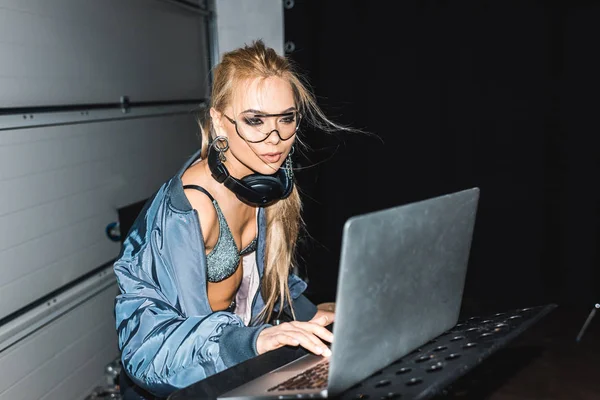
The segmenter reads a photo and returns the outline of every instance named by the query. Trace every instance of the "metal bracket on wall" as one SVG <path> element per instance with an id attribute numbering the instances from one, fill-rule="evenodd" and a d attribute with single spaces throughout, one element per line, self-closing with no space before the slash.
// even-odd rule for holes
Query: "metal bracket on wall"
<path id="1" fill-rule="evenodd" d="M 7 110 L 0 110 L 0 131 L 7 130 L 70 124 L 77 124 L 104 121 L 161 116 L 185 114 L 190 114 L 194 115 L 203 110 L 208 105 L 208 99 L 198 100 L 198 101 L 166 103 L 159 104 L 135 105 L 127 101 L 122 101 L 117 105 L 86 105 L 67 107 L 47 107 Z"/>
<path id="2" fill-rule="evenodd" d="M 129 97 L 127 96 L 121 96 L 120 98 L 121 112 L 125 114 L 129 112 L 131 106 L 130 105 Z"/>
<path id="3" fill-rule="evenodd" d="M 0 321 L 0 353 L 6 349 L 42 327 L 48 324 L 112 285 L 116 285 L 116 279 L 113 270 L 113 260 L 102 266 L 88 275 L 81 278 L 69 284 L 67 288 L 58 290 L 55 294 L 51 294 L 40 300 L 32 306 L 20 311 Z"/>
<path id="4" fill-rule="evenodd" d="M 284 53 L 289 54 L 295 51 L 296 47 L 294 42 L 290 40 L 286 40 L 284 44 Z M 284 0 L 283 2 L 284 8 L 285 10 L 289 10 L 293 8 L 295 5 L 295 1 L 293 0 Z"/>
<path id="5" fill-rule="evenodd" d="M 209 85 L 212 86 L 213 80 L 213 70 L 219 60 L 218 31 L 216 17 L 216 5 L 215 0 L 205 0 L 205 4 L 208 14 L 206 17 L 206 35 L 209 59 Z"/>

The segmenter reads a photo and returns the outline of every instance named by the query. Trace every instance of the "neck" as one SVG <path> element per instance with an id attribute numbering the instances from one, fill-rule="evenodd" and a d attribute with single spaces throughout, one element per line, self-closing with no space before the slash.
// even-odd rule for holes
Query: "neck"
<path id="1" fill-rule="evenodd" d="M 218 182 L 213 178 L 208 162 L 203 162 L 203 173 L 207 176 L 207 180 L 210 182 L 211 192 L 218 202 L 223 205 L 226 203 L 231 207 L 235 207 L 241 209 L 246 209 L 249 207 L 255 208 L 241 201 L 236 195 L 236 194 L 229 189 L 223 184 Z M 240 179 L 237 176 L 233 175 L 236 179 Z M 249 175 L 246 174 L 242 176 Z"/>
<path id="2" fill-rule="evenodd" d="M 246 176 L 250 175 L 256 172 L 239 160 L 229 152 L 227 160 L 224 164 L 228 171 L 231 176 L 239 180 Z"/>

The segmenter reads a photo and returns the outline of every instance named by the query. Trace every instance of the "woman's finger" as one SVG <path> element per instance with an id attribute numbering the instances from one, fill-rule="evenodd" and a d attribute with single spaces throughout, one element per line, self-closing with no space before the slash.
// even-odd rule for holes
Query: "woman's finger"
<path id="1" fill-rule="evenodd" d="M 273 349 L 275 349 L 281 347 L 285 345 L 294 346 L 298 346 L 301 342 L 293 336 L 283 332 L 280 332 L 272 336 L 273 340 L 272 339 L 273 344 L 277 347 L 273 347 Z"/>
<path id="2" fill-rule="evenodd" d="M 324 352 L 327 347 L 327 345 L 318 337 L 311 331 L 305 329 L 306 325 L 295 322 L 290 323 L 291 327 L 289 328 L 291 333 L 292 332 L 302 335 L 313 343 L 317 347 L 321 349 L 321 352 Z"/>
<path id="3" fill-rule="evenodd" d="M 287 345 L 295 346 L 299 345 L 311 352 L 318 355 L 330 356 L 332 351 L 310 330 L 317 330 L 321 329 L 330 334 L 326 329 L 315 324 L 304 322 L 300 323 L 286 323 L 265 329 L 258 335 L 256 346 L 259 354 Z"/>
<path id="4" fill-rule="evenodd" d="M 323 326 L 326 326 L 334 322 L 335 317 L 335 313 L 330 311 L 318 310 L 314 317 L 309 321 Z"/>
<path id="5" fill-rule="evenodd" d="M 319 340 L 316 336 L 309 332 L 298 329 L 299 330 L 289 331 L 288 335 L 289 334 L 300 341 L 300 345 L 305 348 L 305 349 L 318 355 L 324 355 L 328 356 L 330 353 L 330 351 L 326 344 Z"/>
<path id="6" fill-rule="evenodd" d="M 308 322 L 295 322 L 297 326 L 306 331 L 310 332 L 315 335 L 319 338 L 326 341 L 331 343 L 333 340 L 333 333 L 326 328 L 316 323 Z"/>

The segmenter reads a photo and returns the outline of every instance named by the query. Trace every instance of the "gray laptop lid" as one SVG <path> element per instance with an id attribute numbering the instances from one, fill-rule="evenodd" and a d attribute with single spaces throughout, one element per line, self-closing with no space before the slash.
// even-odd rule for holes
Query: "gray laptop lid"
<path id="1" fill-rule="evenodd" d="M 329 396 L 339 393 L 454 326 L 459 316 L 479 195 L 478 187 L 414 203 L 356 216 L 348 219 L 344 226 L 336 300 L 336 317 L 328 386 Z"/>

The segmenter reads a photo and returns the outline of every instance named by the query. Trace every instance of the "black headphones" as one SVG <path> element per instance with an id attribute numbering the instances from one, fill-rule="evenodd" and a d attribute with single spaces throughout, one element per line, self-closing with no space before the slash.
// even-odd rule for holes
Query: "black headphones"
<path id="1" fill-rule="evenodd" d="M 280 168 L 277 172 L 272 175 L 267 175 L 256 173 L 246 176 L 239 180 L 229 174 L 228 170 L 222 162 L 221 157 L 222 153 L 228 149 L 228 145 L 223 137 L 218 137 L 209 145 L 208 152 L 208 162 L 211 173 L 214 179 L 223 184 L 237 196 L 243 202 L 256 206 L 267 206 L 278 200 L 287 198 L 291 194 L 293 187 L 293 176 L 289 175 L 285 168 Z M 219 148 L 219 142 L 226 142 L 225 146 Z"/>

